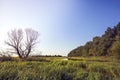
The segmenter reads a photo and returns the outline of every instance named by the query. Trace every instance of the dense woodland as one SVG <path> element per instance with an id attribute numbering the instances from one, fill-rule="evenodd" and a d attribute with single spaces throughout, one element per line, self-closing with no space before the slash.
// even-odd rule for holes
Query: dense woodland
<path id="1" fill-rule="evenodd" d="M 92 41 L 87 42 L 84 46 L 81 46 L 71 51 L 68 55 L 69 57 L 82 56 L 112 56 L 116 55 L 119 59 L 120 53 L 120 21 L 117 25 L 112 28 L 110 27 L 108 27 L 104 34 L 101 36 L 95 36 Z"/>

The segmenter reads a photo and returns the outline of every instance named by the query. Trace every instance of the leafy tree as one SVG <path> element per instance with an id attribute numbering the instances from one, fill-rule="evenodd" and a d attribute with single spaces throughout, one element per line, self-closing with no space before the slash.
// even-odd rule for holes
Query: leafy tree
<path id="1" fill-rule="evenodd" d="M 71 55 L 76 56 L 78 56 L 76 55 L 81 56 L 89 56 L 87 55 L 93 56 L 91 55 L 96 56 L 101 56 L 112 55 L 119 52 L 119 48 L 120 40 L 118 40 L 120 36 L 120 23 L 119 23 L 114 27 L 112 28 L 108 27 L 105 32 L 101 37 L 97 36 L 93 38 L 93 41 L 91 41 L 87 42 L 84 46 L 80 47 L 77 48 L 71 51 L 68 56 L 70 55 L 73 56 Z"/>
<path id="2" fill-rule="evenodd" d="M 112 55 L 116 56 L 116 58 L 120 59 L 120 36 L 116 36 L 116 40 L 112 45 L 110 50 L 112 54 Z"/>
<path id="3" fill-rule="evenodd" d="M 83 46 L 81 46 L 71 51 L 70 54 L 68 54 L 69 57 L 82 56 L 83 51 L 82 53 L 83 50 Z"/>

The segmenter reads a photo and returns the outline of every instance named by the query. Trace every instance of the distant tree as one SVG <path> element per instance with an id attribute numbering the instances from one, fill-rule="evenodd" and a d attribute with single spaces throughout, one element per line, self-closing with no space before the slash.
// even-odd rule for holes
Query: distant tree
<path id="1" fill-rule="evenodd" d="M 112 55 L 117 52 L 114 51 L 119 50 L 118 45 L 119 47 L 120 41 L 120 40 L 118 41 L 115 40 L 116 36 L 119 36 L 120 38 L 120 23 L 117 24 L 117 25 L 112 28 L 110 27 L 107 28 L 105 32 L 102 36 L 98 36 L 94 37 L 92 41 L 87 42 L 86 44 L 81 47 L 79 47 L 71 51 L 68 55 L 69 56 L 79 56 L 77 55 L 82 56 L 89 56 L 87 55 L 94 56 L 101 56 Z M 113 50 L 111 52 L 111 46 Z"/>
<path id="2" fill-rule="evenodd" d="M 113 56 L 116 56 L 116 58 L 120 59 L 120 36 L 116 36 L 116 40 L 112 45 L 110 49 L 111 52 Z"/>
<path id="3" fill-rule="evenodd" d="M 38 41 L 39 33 L 36 31 L 30 28 L 29 29 L 25 29 L 24 31 L 21 29 L 16 29 L 12 30 L 9 32 L 8 33 L 8 40 L 5 41 L 6 44 L 14 49 L 15 53 L 20 57 L 18 58 L 27 58 L 31 52 L 34 47 L 34 45 L 36 45 Z"/>
<path id="4" fill-rule="evenodd" d="M 71 51 L 68 55 L 69 57 L 73 57 L 82 56 L 83 51 L 82 53 L 83 50 L 83 46 L 81 46 Z"/>
<path id="5" fill-rule="evenodd" d="M 115 28 L 117 35 L 120 36 L 120 21 Z"/>

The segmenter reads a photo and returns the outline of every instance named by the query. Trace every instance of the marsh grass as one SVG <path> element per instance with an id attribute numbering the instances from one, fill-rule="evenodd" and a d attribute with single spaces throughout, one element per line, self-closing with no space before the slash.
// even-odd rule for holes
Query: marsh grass
<path id="1" fill-rule="evenodd" d="M 22 60 L 16 61 L 6 61 L 0 62 L 0 80 L 119 80 L 120 76 L 120 63 L 114 61 L 113 63 L 109 58 L 107 62 L 102 62 L 94 59 L 94 61 L 88 61 L 89 59 L 83 58 L 85 59 L 81 61 L 79 60 L 63 60 L 63 58 L 53 58 L 55 59 L 48 58 L 44 58 L 44 61 L 39 60 L 35 61 L 37 60 L 20 61 Z M 50 61 L 45 61 L 48 60 Z M 92 58 L 90 59 L 91 60 Z"/>

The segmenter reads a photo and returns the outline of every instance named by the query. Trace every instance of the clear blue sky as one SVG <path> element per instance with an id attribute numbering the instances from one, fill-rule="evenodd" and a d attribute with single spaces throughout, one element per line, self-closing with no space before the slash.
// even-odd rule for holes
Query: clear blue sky
<path id="1" fill-rule="evenodd" d="M 42 54 L 54 55 L 55 54 L 66 55 L 73 49 L 81 45 L 83 45 L 88 41 L 93 40 L 91 39 L 95 36 L 100 36 L 103 34 L 107 27 L 112 27 L 117 24 L 120 20 L 120 0 L 0 0 L 0 36 L 2 37 L 1 41 L 1 45 L 6 35 L 4 34 L 8 31 L 9 31 L 14 28 L 26 28 L 30 27 L 39 31 L 41 35 L 40 36 L 40 42 L 38 46 L 37 44 L 38 50 L 42 52 Z"/>

